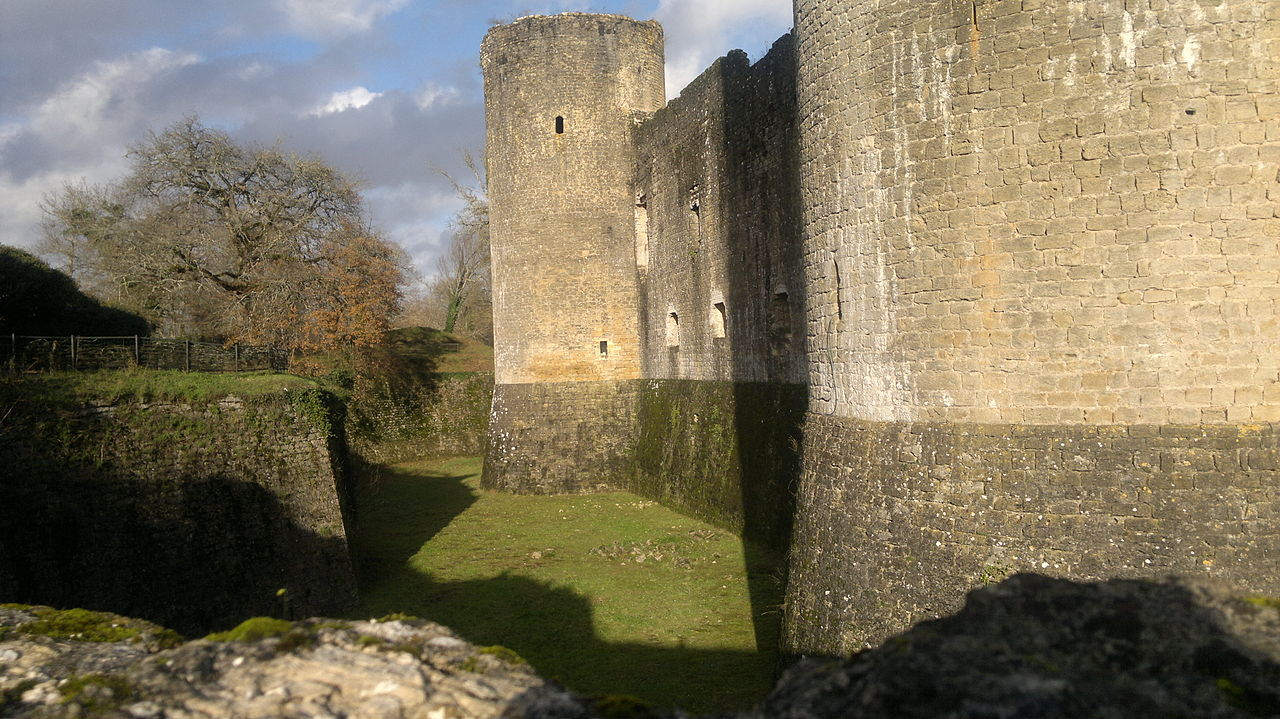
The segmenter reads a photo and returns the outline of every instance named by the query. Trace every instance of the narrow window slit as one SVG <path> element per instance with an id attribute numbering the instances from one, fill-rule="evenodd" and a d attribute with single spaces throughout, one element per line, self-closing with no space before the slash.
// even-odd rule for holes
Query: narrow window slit
<path id="1" fill-rule="evenodd" d="M 565 130 L 565 121 L 563 116 L 557 116 L 555 119 L 555 130 L 556 134 L 564 134 Z"/>
<path id="2" fill-rule="evenodd" d="M 771 357 L 776 358 L 784 357 L 790 352 L 792 340 L 791 316 L 788 293 L 784 291 L 779 291 L 774 293 L 768 309 L 768 322 L 769 348 Z"/>
<path id="3" fill-rule="evenodd" d="M 713 338 L 726 338 L 726 316 L 725 305 L 722 301 L 713 304 L 710 318 L 711 322 L 711 333 Z"/>
<path id="4" fill-rule="evenodd" d="M 599 354 L 601 358 L 607 358 L 609 353 L 608 346 L 608 341 L 603 341 L 603 340 L 599 342 Z"/>

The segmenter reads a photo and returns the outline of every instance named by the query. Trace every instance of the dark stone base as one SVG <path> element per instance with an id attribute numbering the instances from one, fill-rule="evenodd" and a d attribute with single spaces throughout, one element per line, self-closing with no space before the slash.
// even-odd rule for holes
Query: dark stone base
<path id="1" fill-rule="evenodd" d="M 799 475 L 800 426 L 807 404 L 807 387 L 800 385 L 677 380 L 641 381 L 637 399 L 637 426 L 635 434 L 635 472 L 627 489 L 672 508 L 734 532 L 782 552 L 790 540 L 796 481 Z"/>
<path id="2" fill-rule="evenodd" d="M 523 494 L 564 494 L 587 493 L 626 488 L 631 470 L 631 436 L 634 423 L 635 382 L 622 381 L 525 384 L 500 384 L 495 386 L 482 484 L 483 488 Z"/>
<path id="3" fill-rule="evenodd" d="M 1075 579 L 1204 575 L 1225 579 L 1248 593 L 1280 595 L 1280 455 L 1277 426 L 1020 426 L 869 422 L 809 414 L 804 429 L 804 470 L 799 487 L 783 642 L 785 651 L 797 654 L 846 654 L 878 642 L 915 622 L 956 611 L 968 589 L 1026 570 Z"/>
<path id="4" fill-rule="evenodd" d="M 111 407 L 62 407 L 30 399 L 18 406 L 0 439 L 0 601 L 103 610 L 143 617 L 191 636 L 228 628 L 254 615 L 320 616 L 344 611 L 356 600 L 355 575 L 348 549 L 343 513 L 347 490 L 343 470 L 340 419 L 296 412 L 283 396 L 238 408 L 121 404 Z"/>

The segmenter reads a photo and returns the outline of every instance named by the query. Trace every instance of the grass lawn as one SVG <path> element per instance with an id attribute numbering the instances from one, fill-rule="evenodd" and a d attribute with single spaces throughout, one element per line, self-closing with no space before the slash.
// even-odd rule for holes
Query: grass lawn
<path id="1" fill-rule="evenodd" d="M 399 612 L 439 621 L 480 645 L 502 645 L 515 650 L 543 674 L 587 695 L 632 695 L 656 706 L 678 705 L 698 713 L 748 707 L 773 684 L 781 587 L 774 580 L 777 562 L 761 550 L 748 548 L 735 536 L 627 493 L 574 496 L 532 497 L 482 492 L 479 488 L 480 459 L 464 458 L 403 464 L 383 469 L 358 497 L 358 522 L 353 538 L 362 576 L 362 603 L 351 616 L 367 617 Z"/>
<path id="2" fill-rule="evenodd" d="M 92 401 L 109 403 L 123 400 L 207 403 L 229 395 L 250 398 L 266 395 L 277 395 L 286 390 L 300 391 L 321 386 L 315 380 L 287 374 L 265 371 L 210 373 L 133 368 L 135 369 L 68 372 L 54 372 L 0 379 L 0 398 L 20 398 L 77 404 Z"/>

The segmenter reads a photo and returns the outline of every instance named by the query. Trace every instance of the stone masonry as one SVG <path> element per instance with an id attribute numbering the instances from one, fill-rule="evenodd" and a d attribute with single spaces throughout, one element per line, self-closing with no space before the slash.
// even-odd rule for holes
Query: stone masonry
<path id="1" fill-rule="evenodd" d="M 965 590 L 1023 569 L 1082 579 L 1174 573 L 1225 578 L 1253 593 L 1280 594 L 1280 450 L 1280 4 L 1251 0 L 795 0 L 796 28 L 757 63 L 731 52 L 663 108 L 660 29 L 623 18 L 577 14 L 523 19 L 492 31 L 484 47 L 492 195 L 498 381 L 486 483 L 515 491 L 587 491 L 600 486 L 629 488 L 746 533 L 792 527 L 784 648 L 795 653 L 848 653 L 957 606 Z"/>

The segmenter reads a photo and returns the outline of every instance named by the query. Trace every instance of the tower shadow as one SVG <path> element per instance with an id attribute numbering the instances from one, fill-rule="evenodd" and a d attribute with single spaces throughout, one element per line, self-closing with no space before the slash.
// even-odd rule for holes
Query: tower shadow
<path id="1" fill-rule="evenodd" d="M 746 316 L 753 346 L 734 348 L 730 375 L 734 380 L 734 422 L 741 493 L 743 547 L 749 561 L 771 570 L 753 573 L 750 588 L 759 645 L 778 649 L 797 488 L 801 471 L 802 426 L 809 399 L 806 364 L 806 301 L 801 240 L 800 149 L 796 95 L 797 59 L 794 38 L 789 33 L 777 40 L 769 52 L 752 66 L 730 54 L 721 77 L 724 103 L 722 198 L 721 216 L 728 219 L 725 230 L 731 265 L 751 270 L 728 274 L 728 292 L 736 306 L 750 308 Z"/>

